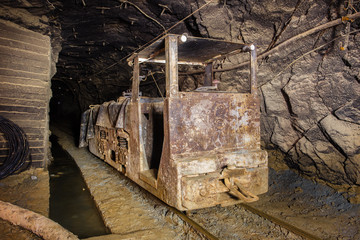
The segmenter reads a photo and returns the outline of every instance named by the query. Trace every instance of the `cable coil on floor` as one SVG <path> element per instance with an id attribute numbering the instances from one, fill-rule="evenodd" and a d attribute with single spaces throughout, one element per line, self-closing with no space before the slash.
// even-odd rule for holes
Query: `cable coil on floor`
<path id="1" fill-rule="evenodd" d="M 26 169 L 30 164 L 31 159 L 29 157 L 30 152 L 29 151 L 29 144 L 26 136 L 23 130 L 17 125 L 11 121 L 1 116 L 0 117 L 0 132 L 4 133 L 5 138 L 8 144 L 8 155 L 4 162 L 0 166 L 0 180 L 16 172 L 19 172 Z M 28 164 L 25 164 L 28 159 Z"/>

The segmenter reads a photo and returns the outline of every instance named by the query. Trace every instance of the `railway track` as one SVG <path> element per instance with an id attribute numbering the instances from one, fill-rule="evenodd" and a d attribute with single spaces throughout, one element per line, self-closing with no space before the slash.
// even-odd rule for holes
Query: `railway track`
<path id="1" fill-rule="evenodd" d="M 322 239 L 314 235 L 296 227 L 278 218 L 272 216 L 268 214 L 245 203 L 242 203 L 238 206 L 248 211 L 269 221 L 278 226 L 281 230 L 281 232 L 287 232 L 292 233 L 290 238 L 288 233 L 286 233 L 286 239 L 299 239 L 316 240 L 320 240 Z M 189 213 L 185 213 L 178 210 L 172 207 L 168 206 L 169 209 L 177 215 L 185 222 L 191 226 L 197 233 L 206 239 L 213 240 L 223 239 L 216 236 L 209 231 L 198 223 L 193 220 L 189 217 Z"/>
<path id="2" fill-rule="evenodd" d="M 270 221 L 278 225 L 283 228 L 284 228 L 293 233 L 305 239 L 314 240 L 320 240 L 322 239 L 318 237 L 299 228 L 284 221 L 280 219 L 275 217 L 268 214 L 249 205 L 243 203 L 243 204 L 240 205 L 253 213 L 265 218 Z"/>
<path id="3" fill-rule="evenodd" d="M 72 139 L 71 137 L 63 147 L 75 158 L 81 156 L 81 159 L 76 159 L 78 165 L 99 208 L 102 213 L 107 225 L 113 233 L 124 234 L 124 229 L 133 233 L 144 231 L 143 234 L 153 234 L 155 236 L 165 229 L 168 233 L 162 233 L 165 237 L 169 232 L 176 236 L 169 238 L 150 238 L 150 236 L 146 239 L 261 239 L 321 239 L 282 220 L 267 214 L 247 204 L 238 204 L 233 206 L 223 207 L 218 206 L 204 209 L 182 212 L 165 204 L 118 173 L 114 174 L 116 172 L 105 163 L 93 156 L 89 153 L 78 149 L 72 145 Z M 131 221 L 138 221 L 137 217 L 127 218 L 123 221 L 119 218 L 124 215 L 128 216 L 135 215 L 134 212 L 139 212 L 139 218 L 146 216 L 145 222 L 150 221 L 149 216 L 155 218 L 155 224 L 162 225 L 161 227 L 152 231 L 148 230 L 142 230 L 147 226 L 141 226 L 139 230 L 130 223 L 129 224 L 131 228 L 127 229 L 126 224 Z M 128 195 L 128 199 L 123 199 L 122 202 L 115 202 L 126 195 Z M 135 207 L 130 205 L 135 202 L 141 203 Z M 112 202 L 110 212 L 108 202 Z M 116 209 L 112 206 L 120 206 Z M 78 150 L 81 154 L 77 155 Z"/>

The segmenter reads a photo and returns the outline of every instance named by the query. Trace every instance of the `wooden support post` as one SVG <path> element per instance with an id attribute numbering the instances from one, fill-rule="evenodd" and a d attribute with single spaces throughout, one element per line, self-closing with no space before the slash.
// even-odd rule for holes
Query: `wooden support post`
<path id="1" fill-rule="evenodd" d="M 176 97 L 178 94 L 178 47 L 177 40 L 178 42 L 177 36 L 171 35 L 170 35 L 165 38 L 165 44 L 166 66 L 166 96 L 167 98 L 172 97 Z"/>
<path id="2" fill-rule="evenodd" d="M 208 66 L 205 67 L 205 71 L 204 82 L 203 86 L 212 86 L 213 77 L 212 64 L 213 66 L 212 62 L 206 65 Z"/>
<path id="3" fill-rule="evenodd" d="M 249 46 L 250 50 L 250 74 L 251 84 L 250 82 L 251 90 L 251 94 L 257 94 L 257 79 L 256 75 L 257 69 L 257 57 L 255 44 L 254 46 L 253 44 Z"/>
<path id="4" fill-rule="evenodd" d="M 133 75 L 132 88 L 132 92 L 131 101 L 133 102 L 137 102 L 139 98 L 139 70 L 140 72 L 139 63 L 139 59 L 138 55 L 136 55 L 133 60 Z"/>

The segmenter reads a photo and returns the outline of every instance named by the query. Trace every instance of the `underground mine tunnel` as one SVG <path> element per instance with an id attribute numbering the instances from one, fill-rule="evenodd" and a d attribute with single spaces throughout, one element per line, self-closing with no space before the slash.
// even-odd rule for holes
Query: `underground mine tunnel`
<path id="1" fill-rule="evenodd" d="M 360 2 L 356 0 L 263 0 L 152 0 L 0 0 L 0 239 L 287 239 L 360 239 Z"/>

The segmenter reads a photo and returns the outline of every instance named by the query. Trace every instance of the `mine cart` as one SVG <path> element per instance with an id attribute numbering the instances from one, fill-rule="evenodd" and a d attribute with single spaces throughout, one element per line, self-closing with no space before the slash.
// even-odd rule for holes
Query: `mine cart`
<path id="1" fill-rule="evenodd" d="M 256 201 L 259 195 L 268 191 L 268 175 L 267 152 L 260 149 L 260 121 L 259 98 L 256 85 L 256 50 L 254 45 L 247 45 L 219 40 L 167 34 L 137 53 L 133 54 L 127 61 L 133 66 L 132 89 L 114 101 L 92 106 L 82 115 L 80 146 L 88 146 L 91 152 L 112 166 L 142 187 L 170 205 L 180 210 L 190 210 L 214 206 L 219 204 L 224 205 Z M 213 63 L 230 55 L 246 53 L 251 63 L 246 78 L 249 90 L 245 93 L 221 90 L 219 81 L 214 79 Z M 147 69 L 143 70 L 142 66 L 150 64 L 165 67 L 165 93 L 163 97 L 150 97 L 142 96 L 139 86 Z M 191 66 L 197 70 L 204 72 L 203 79 L 196 88 L 184 91 L 179 88 L 179 69 L 184 65 Z"/>

